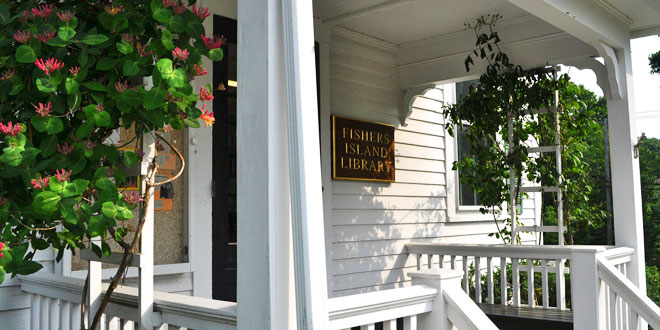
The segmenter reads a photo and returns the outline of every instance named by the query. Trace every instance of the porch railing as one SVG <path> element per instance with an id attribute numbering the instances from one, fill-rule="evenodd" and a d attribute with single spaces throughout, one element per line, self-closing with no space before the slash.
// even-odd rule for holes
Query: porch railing
<path id="1" fill-rule="evenodd" d="M 362 330 L 375 330 L 376 324 L 383 322 L 383 330 L 397 330 L 397 319 L 402 319 L 403 329 L 410 330 L 451 329 L 455 328 L 461 330 L 491 330 L 498 329 L 479 308 L 460 288 L 461 271 L 437 270 L 430 269 L 409 274 L 412 279 L 412 286 L 408 287 L 347 296 L 329 299 L 328 305 L 330 324 L 330 329 L 350 329 L 357 326 Z"/>
<path id="2" fill-rule="evenodd" d="M 81 321 L 80 312 L 84 280 L 51 274 L 37 274 L 20 278 L 21 290 L 31 294 L 31 314 L 30 330 L 79 330 Z M 236 304 L 228 302 L 196 297 L 192 297 L 161 292 L 154 292 L 154 313 L 156 317 L 155 324 L 163 325 L 165 329 L 176 329 L 180 328 L 195 329 L 236 329 Z M 101 329 L 105 330 L 122 329 L 138 329 L 138 288 L 126 287 L 119 287 L 113 294 L 105 311 Z"/>

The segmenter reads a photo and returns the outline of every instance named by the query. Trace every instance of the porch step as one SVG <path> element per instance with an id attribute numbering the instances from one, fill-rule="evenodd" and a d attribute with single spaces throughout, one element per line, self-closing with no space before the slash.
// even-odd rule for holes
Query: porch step
<path id="1" fill-rule="evenodd" d="M 502 330 L 526 330 L 530 329 L 539 330 L 565 330 L 573 329 L 573 311 L 562 311 L 555 309 L 534 309 L 526 307 L 517 307 L 496 305 L 480 303 L 478 305 L 487 316 Z"/>

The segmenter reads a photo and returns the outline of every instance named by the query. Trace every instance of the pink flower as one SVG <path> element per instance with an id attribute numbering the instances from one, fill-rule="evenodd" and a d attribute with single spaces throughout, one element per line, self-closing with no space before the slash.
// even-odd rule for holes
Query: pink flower
<path id="1" fill-rule="evenodd" d="M 4 124 L 0 123 L 0 131 L 5 134 L 13 137 L 21 132 L 23 128 L 18 122 L 14 126 L 11 121 L 5 126 Z"/>
<path id="2" fill-rule="evenodd" d="M 111 177 L 115 175 L 115 170 L 110 166 L 109 166 L 105 168 L 105 172 L 106 176 Z"/>
<path id="3" fill-rule="evenodd" d="M 42 59 L 37 59 L 34 64 L 48 75 L 49 75 L 56 70 L 63 68 L 64 64 L 58 60 L 54 58 L 50 57 L 45 63 Z"/>
<path id="4" fill-rule="evenodd" d="M 218 86 L 218 90 L 222 91 L 226 91 L 227 89 L 223 82 L 220 82 L 220 85 Z"/>
<path id="5" fill-rule="evenodd" d="M 201 101 L 204 101 L 213 100 L 214 98 L 210 91 L 205 88 L 202 86 L 200 86 L 200 93 L 199 97 Z"/>
<path id="6" fill-rule="evenodd" d="M 105 110 L 105 108 L 103 104 L 98 104 L 95 106 L 95 110 L 97 110 L 97 112 L 101 112 L 101 111 Z"/>
<path id="7" fill-rule="evenodd" d="M 0 80 L 7 80 L 12 79 L 15 73 L 15 69 L 11 68 L 9 68 L 5 70 L 0 77 Z"/>
<path id="8" fill-rule="evenodd" d="M 167 8 L 175 6 L 179 3 L 178 2 L 177 0 L 162 0 L 162 4 L 164 8 Z"/>
<path id="9" fill-rule="evenodd" d="M 197 5 L 193 4 L 193 12 L 199 19 L 203 20 L 210 15 L 208 8 L 202 7 L 196 8 L 196 6 Z"/>
<path id="10" fill-rule="evenodd" d="M 178 47 L 176 47 L 172 52 L 173 55 L 175 59 L 182 61 L 183 61 L 187 60 L 189 56 L 189 52 L 185 49 L 183 50 Z"/>
<path id="11" fill-rule="evenodd" d="M 18 42 L 22 44 L 23 44 L 27 43 L 30 39 L 31 35 L 30 31 L 26 31 L 28 32 L 26 33 L 20 30 L 17 30 L 17 31 L 13 36 L 14 39 Z"/>
<path id="12" fill-rule="evenodd" d="M 52 39 L 55 35 L 55 31 L 44 31 L 42 34 L 38 35 L 34 35 L 34 38 L 36 38 L 43 42 L 47 42 Z"/>
<path id="13" fill-rule="evenodd" d="M 123 5 L 116 7 L 110 5 L 106 5 L 104 8 L 107 13 L 113 16 L 117 14 L 122 11 L 123 11 Z"/>
<path id="14" fill-rule="evenodd" d="M 57 147 L 58 152 L 59 152 L 64 155 L 67 155 L 73 151 L 74 147 L 73 145 L 70 146 L 66 141 L 63 145 L 58 144 Z M 61 179 L 60 181 L 62 181 Z"/>
<path id="15" fill-rule="evenodd" d="M 199 64 L 194 64 L 193 67 L 196 76 L 202 76 L 208 73 L 208 71 Z"/>
<path id="16" fill-rule="evenodd" d="M 60 19 L 60 20 L 64 22 L 68 22 L 74 18 L 75 16 L 76 15 L 68 10 L 65 11 L 56 13 L 58 14 L 57 15 Z"/>
<path id="17" fill-rule="evenodd" d="M 226 38 L 223 36 L 221 37 L 217 35 L 210 38 L 205 37 L 207 36 L 201 35 L 201 37 L 205 45 L 208 49 L 215 49 L 221 47 L 225 42 L 226 44 Z"/>
<path id="18" fill-rule="evenodd" d="M 3 253 L 1 252 L 4 248 L 4 243 L 2 242 L 0 242 L 0 258 L 4 257 L 3 256 Z"/>
<path id="19" fill-rule="evenodd" d="M 129 33 L 122 33 L 121 35 L 122 39 L 132 45 L 134 45 L 137 40 L 137 38 L 136 36 Z"/>
<path id="20" fill-rule="evenodd" d="M 142 44 L 138 42 L 136 45 L 136 49 L 138 53 L 141 57 L 144 57 L 150 55 L 152 52 L 152 50 L 147 51 L 149 52 L 145 52 L 146 50 L 146 45 L 143 46 Z"/>
<path id="21" fill-rule="evenodd" d="M 180 14 L 189 9 L 179 1 L 173 8 L 173 9 L 176 14 Z"/>
<path id="22" fill-rule="evenodd" d="M 74 77 L 78 75 L 80 68 L 79 66 L 74 66 L 76 67 L 71 67 L 69 70 L 69 71 Z"/>
<path id="23" fill-rule="evenodd" d="M 31 180 L 31 184 L 33 185 L 34 189 L 45 189 L 49 184 L 49 177 L 43 178 L 44 177 L 40 177 Z"/>
<path id="24" fill-rule="evenodd" d="M 55 177 L 59 180 L 57 181 L 63 182 L 68 181 L 72 172 L 71 170 L 68 172 L 67 172 L 63 169 L 61 169 L 61 173 L 59 169 L 58 171 L 57 169 Z"/>
<path id="25" fill-rule="evenodd" d="M 137 193 L 134 191 L 130 191 L 132 192 L 123 193 L 124 197 L 124 201 L 129 204 L 133 206 L 137 205 L 138 203 L 143 201 L 142 197 Z"/>
<path id="26" fill-rule="evenodd" d="M 1 197 L 0 198 L 0 206 L 3 206 L 7 203 L 8 199 Z M 4 249 L 3 248 L 2 242 L 0 242 L 0 250 Z"/>
<path id="27" fill-rule="evenodd" d="M 26 21 L 35 17 L 34 13 L 32 11 L 28 10 L 23 10 L 22 12 L 22 16 L 18 19 L 21 21 Z"/>
<path id="28" fill-rule="evenodd" d="M 97 142 L 89 141 L 91 140 L 87 140 L 83 142 L 84 147 L 87 151 L 91 151 L 97 144 Z"/>
<path id="29" fill-rule="evenodd" d="M 162 143 L 159 142 L 161 141 L 156 141 L 155 146 L 156 146 L 156 150 L 159 151 L 164 151 L 165 149 L 165 148 Z"/>
<path id="30" fill-rule="evenodd" d="M 33 14 L 40 17 L 45 19 L 46 18 L 52 14 L 54 7 L 52 4 L 42 4 L 42 5 L 36 8 L 32 8 L 32 10 Z"/>
<path id="31" fill-rule="evenodd" d="M 117 92 L 122 93 L 128 89 L 128 82 L 124 81 L 126 82 L 117 81 L 115 84 L 115 88 Z"/>
<path id="32" fill-rule="evenodd" d="M 206 106 L 206 104 L 204 104 L 202 110 L 203 114 L 199 117 L 204 121 L 206 127 L 211 126 L 213 125 L 215 120 L 214 117 L 214 113 L 212 112 L 208 112 L 205 110 Z"/>
<path id="33" fill-rule="evenodd" d="M 50 114 L 52 111 L 52 107 L 51 102 L 48 102 L 45 106 L 43 103 L 39 103 L 39 106 L 34 106 L 36 110 L 34 111 L 39 114 L 43 117 L 50 115 Z"/>

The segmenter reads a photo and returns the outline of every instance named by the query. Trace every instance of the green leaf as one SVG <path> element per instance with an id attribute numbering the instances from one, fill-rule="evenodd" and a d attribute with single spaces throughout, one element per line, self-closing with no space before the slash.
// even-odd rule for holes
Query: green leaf
<path id="1" fill-rule="evenodd" d="M 169 86 L 174 87 L 184 87 L 185 85 L 186 79 L 186 75 L 184 70 L 180 68 L 177 68 L 177 69 L 173 71 L 171 75 L 167 78 L 167 82 Z"/>
<path id="2" fill-rule="evenodd" d="M 173 71 L 172 62 L 173 61 L 167 58 L 161 58 L 157 63 L 157 68 L 160 73 L 161 73 L 163 77 L 168 77 Z"/>
<path id="3" fill-rule="evenodd" d="M 81 41 L 86 44 L 89 45 L 97 45 L 102 43 L 108 40 L 108 37 L 104 35 L 100 34 L 87 34 Z"/>
<path id="4" fill-rule="evenodd" d="M 110 201 L 109 201 L 102 204 L 102 212 L 104 216 L 110 218 L 114 218 L 117 211 L 117 210 L 114 203 Z"/>
<path id="5" fill-rule="evenodd" d="M 64 47 L 68 46 L 71 42 L 70 41 L 66 41 L 62 39 L 58 36 L 56 36 L 56 37 L 48 41 L 46 44 L 50 46 L 60 47 Z"/>
<path id="6" fill-rule="evenodd" d="M 129 105 L 129 106 L 134 107 L 140 106 L 143 102 L 143 101 L 139 93 L 134 90 L 129 89 L 122 93 L 120 97 L 122 101 L 123 101 Z"/>
<path id="7" fill-rule="evenodd" d="M 60 195 L 54 192 L 50 191 L 43 191 L 38 194 L 33 201 L 32 205 L 37 212 L 42 214 L 49 215 L 56 211 L 58 208 L 58 204 L 61 199 Z"/>
<path id="8" fill-rule="evenodd" d="M 134 152 L 130 151 L 126 151 L 123 155 L 124 157 L 124 164 L 129 167 L 130 167 L 138 163 L 138 158 L 136 154 Z"/>
<path id="9" fill-rule="evenodd" d="M 94 244 L 91 244 L 91 248 L 94 253 L 100 258 L 102 257 L 103 253 L 101 249 L 98 245 Z M 96 236 L 91 236 L 94 237 L 99 235 L 94 235 Z M 89 227 L 88 230 L 89 232 Z"/>
<path id="10" fill-rule="evenodd" d="M 188 117 L 188 118 L 185 119 L 184 122 L 187 126 L 194 128 L 198 128 L 201 126 L 198 120 L 194 119 Z"/>
<path id="11" fill-rule="evenodd" d="M 31 121 L 33 126 L 40 132 L 45 132 L 49 135 L 53 135 L 58 133 L 62 131 L 64 127 L 61 119 L 53 117 L 42 117 L 39 115 L 35 115 L 37 116 L 32 117 Z"/>
<path id="12" fill-rule="evenodd" d="M 91 81 L 83 83 L 83 87 L 84 86 L 91 90 L 96 91 L 106 92 L 108 91 L 106 86 L 96 81 Z"/>
<path id="13" fill-rule="evenodd" d="M 144 103 L 146 109 L 154 109 L 162 107 L 165 103 L 165 91 L 155 88 L 150 89 L 152 90 L 147 91 L 145 96 Z"/>
<path id="14" fill-rule="evenodd" d="M 111 249 L 109 245 L 109 244 L 104 241 L 103 241 L 101 245 L 103 254 L 105 258 L 109 258 L 111 255 Z"/>
<path id="15" fill-rule="evenodd" d="M 118 220 L 128 220 L 133 218 L 133 213 L 129 208 L 122 206 L 117 206 L 116 210 L 115 217 Z"/>
<path id="16" fill-rule="evenodd" d="M 24 150 L 22 154 L 22 159 L 21 163 L 23 164 L 27 164 L 33 161 L 40 152 L 41 154 L 41 150 L 36 148 L 30 147 L 29 147 Z"/>
<path id="17" fill-rule="evenodd" d="M 0 266 L 0 284 L 2 284 L 4 280 L 6 275 L 6 271 L 5 271 L 4 267 Z M 1 258 L 0 260 L 1 262 Z"/>
<path id="18" fill-rule="evenodd" d="M 55 153 L 58 142 L 58 138 L 54 135 L 48 137 L 43 139 L 40 144 L 39 148 L 43 157 L 48 157 L 53 154 Z"/>
<path id="19" fill-rule="evenodd" d="M 223 58 L 223 52 L 222 48 L 217 48 L 209 51 L 208 58 L 213 61 L 221 61 Z"/>
<path id="20" fill-rule="evenodd" d="M 117 50 L 123 54 L 127 55 L 132 54 L 134 50 L 133 46 L 124 40 L 121 41 L 116 43 Z"/>
<path id="21" fill-rule="evenodd" d="M 36 58 L 36 54 L 34 50 L 30 47 L 26 45 L 21 45 L 17 48 L 15 56 L 17 61 L 23 63 L 31 63 L 35 62 Z"/>
<path id="22" fill-rule="evenodd" d="M 126 76 L 133 76 L 138 74 L 139 72 L 139 68 L 136 62 L 129 60 L 128 60 L 124 63 L 123 70 L 123 74 Z"/>
<path id="23" fill-rule="evenodd" d="M 79 196 L 83 194 L 87 188 L 89 181 L 87 180 L 81 179 L 77 179 L 72 182 L 68 182 L 65 186 L 61 196 L 64 198 L 68 198 L 70 197 Z"/>
<path id="24" fill-rule="evenodd" d="M 173 35 L 170 31 L 166 30 L 165 29 L 162 33 L 161 37 L 161 41 L 163 45 L 167 50 L 171 50 L 175 48 L 175 46 L 173 40 L 174 36 Z"/>
<path id="25" fill-rule="evenodd" d="M 51 179 L 49 182 L 49 190 L 57 194 L 61 194 L 63 192 L 64 188 L 64 184 L 55 178 L 51 178 Z"/>
<path id="26" fill-rule="evenodd" d="M 168 28 L 174 32 L 177 33 L 181 33 L 185 31 L 186 29 L 186 23 L 184 19 L 181 15 L 174 15 L 170 21 L 169 20 Z"/>
<path id="27" fill-rule="evenodd" d="M 67 94 L 74 94 L 78 92 L 79 88 L 79 83 L 75 80 L 69 77 L 67 77 L 65 81 L 65 87 Z"/>
<path id="28" fill-rule="evenodd" d="M 36 85 L 38 90 L 45 93 L 51 93 L 56 91 L 57 90 L 57 86 L 53 85 L 53 84 L 50 79 L 44 78 L 40 78 L 36 80 Z"/>
<path id="29" fill-rule="evenodd" d="M 171 13 L 168 9 L 162 8 L 158 9 L 153 12 L 153 18 L 157 21 L 161 23 L 168 23 L 171 17 Z"/>
<path id="30" fill-rule="evenodd" d="M 16 269 L 15 273 L 19 275 L 29 275 L 34 273 L 40 270 L 43 266 L 39 263 L 34 261 L 28 260 L 23 260 L 20 264 L 20 266 Z"/>
<path id="31" fill-rule="evenodd" d="M 58 35 L 62 40 L 66 41 L 74 37 L 76 33 L 77 32 L 73 29 L 67 26 L 63 26 L 58 29 Z"/>
<path id="32" fill-rule="evenodd" d="M 106 230 L 105 222 L 102 215 L 94 215 L 89 219 L 87 231 L 91 238 L 96 237 L 102 235 Z M 97 246 L 93 244 L 92 244 L 92 246 Z"/>
<path id="33" fill-rule="evenodd" d="M 128 232 L 126 228 L 122 227 L 118 227 L 115 231 L 115 238 L 117 241 L 121 241 L 127 234 Z"/>
<path id="34" fill-rule="evenodd" d="M 78 224 L 78 217 L 73 207 L 60 204 L 60 211 L 62 215 L 62 216 L 67 222 L 75 225 Z"/>
<path id="35" fill-rule="evenodd" d="M 84 121 L 81 126 L 79 126 L 76 132 L 76 137 L 80 139 L 81 139 L 87 136 L 93 132 L 94 128 L 94 123 L 91 121 Z"/>
<path id="36" fill-rule="evenodd" d="M 111 125 L 111 119 L 109 113 L 105 111 L 102 111 L 97 113 L 97 117 L 95 118 L 95 122 L 97 126 L 104 127 L 110 127 Z"/>
<path id="37" fill-rule="evenodd" d="M 12 259 L 12 255 L 6 249 L 3 253 L 3 257 L 1 258 L 0 259 L 0 267 L 5 267 L 11 263 Z M 0 282 L 1 284 L 1 280 Z"/>
<path id="38" fill-rule="evenodd" d="M 102 71 L 107 71 L 111 69 L 117 64 L 118 60 L 113 58 L 108 57 L 104 57 L 98 61 L 96 65 L 96 69 Z"/>
<path id="39" fill-rule="evenodd" d="M 36 250 L 44 250 L 46 249 L 51 245 L 45 240 L 37 238 L 33 238 L 31 242 L 32 247 Z"/>
<path id="40" fill-rule="evenodd" d="M 0 25 L 6 25 L 10 23 L 12 21 L 9 9 L 4 3 L 0 3 Z M 2 280 L 0 280 L 0 283 L 2 283 Z"/>
<path id="41" fill-rule="evenodd" d="M 5 149 L 5 152 L 0 155 L 0 162 L 1 162 L 9 166 L 16 166 L 20 165 L 22 158 L 21 154 L 19 150 L 15 150 L 11 152 L 7 152 Z M 22 149 L 24 148 L 19 148 Z"/>

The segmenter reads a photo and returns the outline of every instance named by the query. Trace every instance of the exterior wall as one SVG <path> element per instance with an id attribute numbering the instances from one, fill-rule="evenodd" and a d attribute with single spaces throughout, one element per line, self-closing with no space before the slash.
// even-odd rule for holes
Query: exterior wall
<path id="1" fill-rule="evenodd" d="M 401 95 L 397 82 L 394 50 L 374 42 L 365 42 L 364 37 L 344 30 L 333 30 L 330 43 L 329 68 L 330 112 L 333 114 L 395 125 L 396 161 L 396 182 L 392 184 L 331 180 L 330 211 L 331 230 L 325 234 L 330 243 L 330 256 L 327 261 L 329 281 L 329 296 L 333 297 L 404 286 L 410 283 L 407 272 L 416 269 L 416 260 L 404 253 L 406 242 L 475 243 L 500 243 L 488 234 L 496 231 L 491 215 L 483 215 L 474 210 L 458 210 L 455 191 L 456 173 L 450 169 L 455 158 L 452 138 L 446 134 L 441 107 L 455 98 L 453 84 L 437 86 L 415 100 L 412 114 L 404 126 L 399 124 L 399 110 Z M 537 217 L 535 200 L 524 200 L 523 223 L 532 225 Z M 322 125 L 329 125 L 329 116 L 322 116 Z M 324 175 L 331 176 L 331 170 L 325 170 Z M 326 133 L 322 139 L 332 139 Z M 523 239 L 530 242 L 530 236 Z"/>

